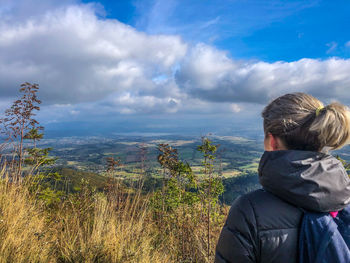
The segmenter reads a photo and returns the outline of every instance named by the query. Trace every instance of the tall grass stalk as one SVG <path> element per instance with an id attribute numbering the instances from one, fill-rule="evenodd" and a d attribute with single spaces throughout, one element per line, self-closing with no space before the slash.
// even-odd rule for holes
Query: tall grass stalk
<path id="1" fill-rule="evenodd" d="M 201 217 L 200 207 L 181 207 L 170 214 L 165 213 L 160 217 L 155 216 L 149 201 L 149 195 L 142 194 L 141 189 L 124 189 L 118 185 L 118 191 L 112 192 L 115 197 L 110 194 L 98 193 L 87 186 L 82 187 L 78 194 L 70 195 L 54 206 L 47 206 L 44 200 L 37 199 L 36 191 L 30 191 L 29 180 L 24 180 L 23 183 L 13 182 L 4 174 L 6 169 L 2 168 L 0 183 L 0 263 L 43 262 L 57 262 L 61 263 L 70 262 L 102 262 L 127 262 L 155 262 L 207 262 L 207 244 L 205 218 Z M 211 247 L 215 247 L 216 240 L 221 228 L 221 222 L 212 228 Z"/>
<path id="2" fill-rule="evenodd" d="M 51 231 L 46 225 L 45 214 L 43 211 L 43 206 L 33 198 L 25 187 L 10 182 L 8 178 L 0 179 L 0 262 L 14 262 L 18 263 L 25 262 L 54 262 L 54 258 L 52 254 L 54 242 L 54 237 Z"/>

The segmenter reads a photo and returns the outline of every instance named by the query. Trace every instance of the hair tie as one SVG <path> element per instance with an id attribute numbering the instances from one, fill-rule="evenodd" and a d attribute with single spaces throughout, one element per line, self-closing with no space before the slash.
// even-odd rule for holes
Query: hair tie
<path id="1" fill-rule="evenodd" d="M 322 106 L 321 106 L 317 108 L 315 114 L 316 112 L 316 117 L 319 115 L 321 110 L 325 108 Z"/>

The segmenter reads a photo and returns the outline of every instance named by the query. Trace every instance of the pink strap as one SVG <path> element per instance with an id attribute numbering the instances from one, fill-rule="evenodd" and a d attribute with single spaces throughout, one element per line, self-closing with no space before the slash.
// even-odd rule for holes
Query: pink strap
<path id="1" fill-rule="evenodd" d="M 339 211 L 335 211 L 333 212 L 329 212 L 332 217 L 335 218 L 337 216 L 338 212 Z"/>

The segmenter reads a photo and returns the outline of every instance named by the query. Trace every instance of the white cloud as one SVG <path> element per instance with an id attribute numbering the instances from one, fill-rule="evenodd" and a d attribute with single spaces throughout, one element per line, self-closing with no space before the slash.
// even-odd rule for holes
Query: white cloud
<path id="1" fill-rule="evenodd" d="M 146 95 L 146 96 L 137 96 L 126 93 L 122 95 L 114 98 L 110 101 L 106 103 L 111 107 L 115 107 L 115 110 L 123 114 L 129 114 L 136 113 L 140 114 L 155 113 L 174 113 L 178 111 L 180 104 L 179 100 L 169 97 L 160 98 L 155 96 Z"/>
<path id="2" fill-rule="evenodd" d="M 70 113 L 72 115 L 77 115 L 81 112 L 76 110 L 75 110 L 71 110 Z"/>
<path id="3" fill-rule="evenodd" d="M 0 0 L 0 15 L 1 21 L 4 21 L 12 23 L 20 23 L 34 17 L 39 16 L 53 9 L 64 7 L 69 5 L 78 4 L 79 0 L 59 0 L 61 1 L 53 0 L 46 0 L 44 1 L 40 0 Z M 89 4 L 95 6 L 96 8 L 99 7 L 99 11 L 102 7 L 100 5 L 94 4 Z"/>
<path id="4" fill-rule="evenodd" d="M 333 98 L 342 101 L 350 102 L 350 74 L 350 59 L 331 58 L 326 60 L 308 59 L 303 59 L 293 62 L 283 62 L 281 61 L 270 63 L 259 61 L 238 61 L 231 59 L 223 52 L 212 47 L 200 44 L 196 46 L 185 60 L 181 68 L 177 73 L 176 78 L 178 85 L 193 97 L 208 101 L 217 102 L 248 102 L 266 104 L 270 99 L 288 92 L 295 92 L 300 91 L 309 93 L 322 99 L 328 99 Z"/>
<path id="5" fill-rule="evenodd" d="M 350 41 L 349 41 L 345 43 L 345 45 L 346 47 L 350 47 Z"/>
<path id="6" fill-rule="evenodd" d="M 18 85 L 24 81 L 40 83 L 42 99 L 48 103 L 74 103 L 101 99 L 111 93 L 132 90 L 136 93 L 140 90 L 152 90 L 156 88 L 156 84 L 152 80 L 155 74 L 160 75 L 170 75 L 175 64 L 186 54 L 187 45 L 177 36 L 155 35 L 147 35 L 115 20 L 99 19 L 94 12 L 93 5 L 80 5 L 55 9 L 44 14 L 19 23 L 12 24 L 5 22 L 0 23 L 0 88 L 3 96 L 9 96 L 16 94 Z"/>
<path id="7" fill-rule="evenodd" d="M 338 43 L 333 41 L 331 42 L 326 44 L 326 46 L 328 47 L 328 51 L 327 49 L 326 53 L 329 54 L 336 50 L 338 46 Z"/>
<path id="8" fill-rule="evenodd" d="M 232 103 L 234 104 L 230 104 L 230 108 L 232 112 L 237 113 L 241 111 L 242 110 L 240 106 L 238 104 Z"/>
<path id="9" fill-rule="evenodd" d="M 231 59 L 228 53 L 204 44 L 191 46 L 175 35 L 148 35 L 115 20 L 99 18 L 94 5 L 70 5 L 75 1 L 63 1 L 64 5 L 54 6 L 55 1 L 49 1 L 43 12 L 28 18 L 22 17 L 15 23 L 10 16 L 0 21 L 0 89 L 2 101 L 17 94 L 20 83 L 26 81 L 40 83 L 40 97 L 48 106 L 42 108 L 50 112 L 44 114 L 46 119 L 61 120 L 65 118 L 74 118 L 121 114 L 160 114 L 164 113 L 195 114 L 237 113 L 244 114 L 254 108 L 253 104 L 263 105 L 273 98 L 288 92 L 301 91 L 309 93 L 323 99 L 337 99 L 344 102 L 350 102 L 350 59 L 331 58 L 326 60 L 307 59 L 291 62 L 280 61 L 272 63 L 260 61 L 247 61 Z"/>

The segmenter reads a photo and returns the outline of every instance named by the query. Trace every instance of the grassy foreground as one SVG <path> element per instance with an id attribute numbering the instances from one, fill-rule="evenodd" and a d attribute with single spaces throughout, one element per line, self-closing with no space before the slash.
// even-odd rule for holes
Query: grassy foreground
<path id="1" fill-rule="evenodd" d="M 202 208 L 198 206 L 192 207 L 183 206 L 170 213 L 155 213 L 149 202 L 151 195 L 142 195 L 140 190 L 127 191 L 119 185 L 114 185 L 108 193 L 97 193 L 86 184 L 78 193 L 68 195 L 62 200 L 54 204 L 49 205 L 42 200 L 38 199 L 36 193 L 29 187 L 30 183 L 12 183 L 7 179 L 0 179 L 0 262 L 145 262 L 212 262 L 216 241 L 222 226 L 223 220 L 212 222 L 210 246 L 211 256 L 207 256 L 207 238 L 205 219 Z M 228 211 L 220 210 L 223 215 Z"/>

